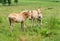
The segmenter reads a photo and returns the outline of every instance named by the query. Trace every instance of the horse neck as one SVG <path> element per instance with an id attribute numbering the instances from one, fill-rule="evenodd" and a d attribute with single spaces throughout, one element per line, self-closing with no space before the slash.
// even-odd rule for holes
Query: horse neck
<path id="1" fill-rule="evenodd" d="M 21 14 L 25 19 L 28 18 L 28 15 L 24 15 L 23 13 Z"/>

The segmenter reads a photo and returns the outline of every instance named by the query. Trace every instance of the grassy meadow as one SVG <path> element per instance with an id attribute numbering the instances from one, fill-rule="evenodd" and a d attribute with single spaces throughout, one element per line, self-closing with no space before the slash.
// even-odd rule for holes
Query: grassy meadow
<path id="1" fill-rule="evenodd" d="M 19 1 L 17 5 L 15 4 L 14 4 L 13 0 L 12 1 L 11 7 L 10 5 L 9 7 L 6 3 L 6 6 L 2 6 L 1 2 L 0 5 L 0 41 L 60 41 L 60 5 L 60 1 L 58 0 L 59 2 L 56 2 L 56 0 L 45 0 L 47 1 L 43 0 L 32 0 L 34 1 L 30 0 L 25 0 L 27 1 L 23 0 Z M 24 32 L 22 31 L 20 27 L 20 23 L 15 23 L 13 27 L 14 28 L 12 34 L 9 30 L 9 23 L 8 16 L 9 14 L 14 12 L 17 13 L 21 12 L 21 11 L 26 9 L 31 10 L 38 9 L 36 8 L 40 7 L 42 11 L 43 16 L 42 21 L 43 25 L 42 26 L 42 30 L 38 28 L 40 27 L 38 26 L 34 26 L 32 29 L 34 31 L 31 31 L 31 28 L 29 26 L 30 21 L 27 19 L 26 22 L 26 29 L 25 27 L 26 31 Z"/>

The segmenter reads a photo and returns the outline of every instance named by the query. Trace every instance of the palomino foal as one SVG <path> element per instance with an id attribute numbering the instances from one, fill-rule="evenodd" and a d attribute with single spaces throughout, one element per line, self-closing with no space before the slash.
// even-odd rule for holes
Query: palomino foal
<path id="1" fill-rule="evenodd" d="M 27 19 L 29 14 L 28 10 L 24 10 L 26 11 L 22 11 L 22 12 L 18 14 L 14 13 L 9 14 L 8 19 L 9 17 L 10 27 L 11 32 L 13 30 L 12 25 L 13 27 L 13 23 L 21 23 L 21 27 L 23 31 L 24 29 L 24 23 L 26 19 Z"/>
<path id="2" fill-rule="evenodd" d="M 31 27 L 35 24 L 33 23 L 35 19 L 37 25 L 39 24 L 37 23 L 39 19 L 41 28 L 42 26 L 42 14 L 40 9 L 35 10 L 29 11 L 29 20 L 30 18 L 32 25 L 31 23 Z"/>

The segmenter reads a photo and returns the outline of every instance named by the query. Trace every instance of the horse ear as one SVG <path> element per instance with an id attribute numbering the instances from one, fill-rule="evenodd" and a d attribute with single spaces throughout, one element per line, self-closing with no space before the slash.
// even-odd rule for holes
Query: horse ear
<path id="1" fill-rule="evenodd" d="M 33 13 L 33 11 L 29 11 L 29 13 Z"/>
<path id="2" fill-rule="evenodd" d="M 37 9 L 38 13 L 42 13 L 41 10 L 41 8 L 39 8 Z"/>

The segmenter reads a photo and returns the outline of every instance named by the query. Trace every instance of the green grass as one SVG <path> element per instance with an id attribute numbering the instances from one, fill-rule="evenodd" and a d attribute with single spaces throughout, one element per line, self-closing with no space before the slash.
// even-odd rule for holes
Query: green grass
<path id="1" fill-rule="evenodd" d="M 49 0 L 46 1 L 43 0 L 43 1 L 42 0 L 40 1 L 40 0 L 37 1 L 33 1 L 31 0 L 31 1 L 30 0 L 24 1 L 24 0 L 19 1 L 19 3 L 16 5 L 14 3 L 11 4 L 11 6 L 8 6 L 6 5 L 6 6 L 2 6 L 2 4 L 0 4 L 0 41 L 19 41 L 20 40 L 20 37 L 24 37 L 22 39 L 26 38 L 26 41 L 60 41 L 59 37 L 60 38 L 60 32 L 59 31 L 60 31 L 60 2 L 52 2 L 51 1 L 49 2 Z M 30 27 L 29 27 L 29 23 L 30 21 L 29 20 L 26 20 L 26 26 L 28 26 L 26 27 L 26 32 L 21 31 L 21 29 L 20 29 L 20 24 L 19 23 L 16 23 L 14 24 L 14 29 L 13 29 L 13 32 L 11 34 L 9 30 L 9 21 L 8 21 L 8 16 L 10 13 L 13 13 L 13 12 L 18 13 L 21 12 L 22 10 L 24 10 L 24 9 L 33 10 L 33 9 L 37 9 L 38 7 L 41 7 L 42 13 L 43 14 L 43 19 L 42 20 L 43 20 L 43 26 L 42 27 L 43 27 L 41 31 L 37 26 L 35 26 L 32 28 L 33 31 L 31 31 Z M 52 9 L 48 9 L 48 8 L 52 8 Z M 12 1 L 13 2 L 13 1 Z M 38 28 L 38 29 L 37 29 Z"/>

